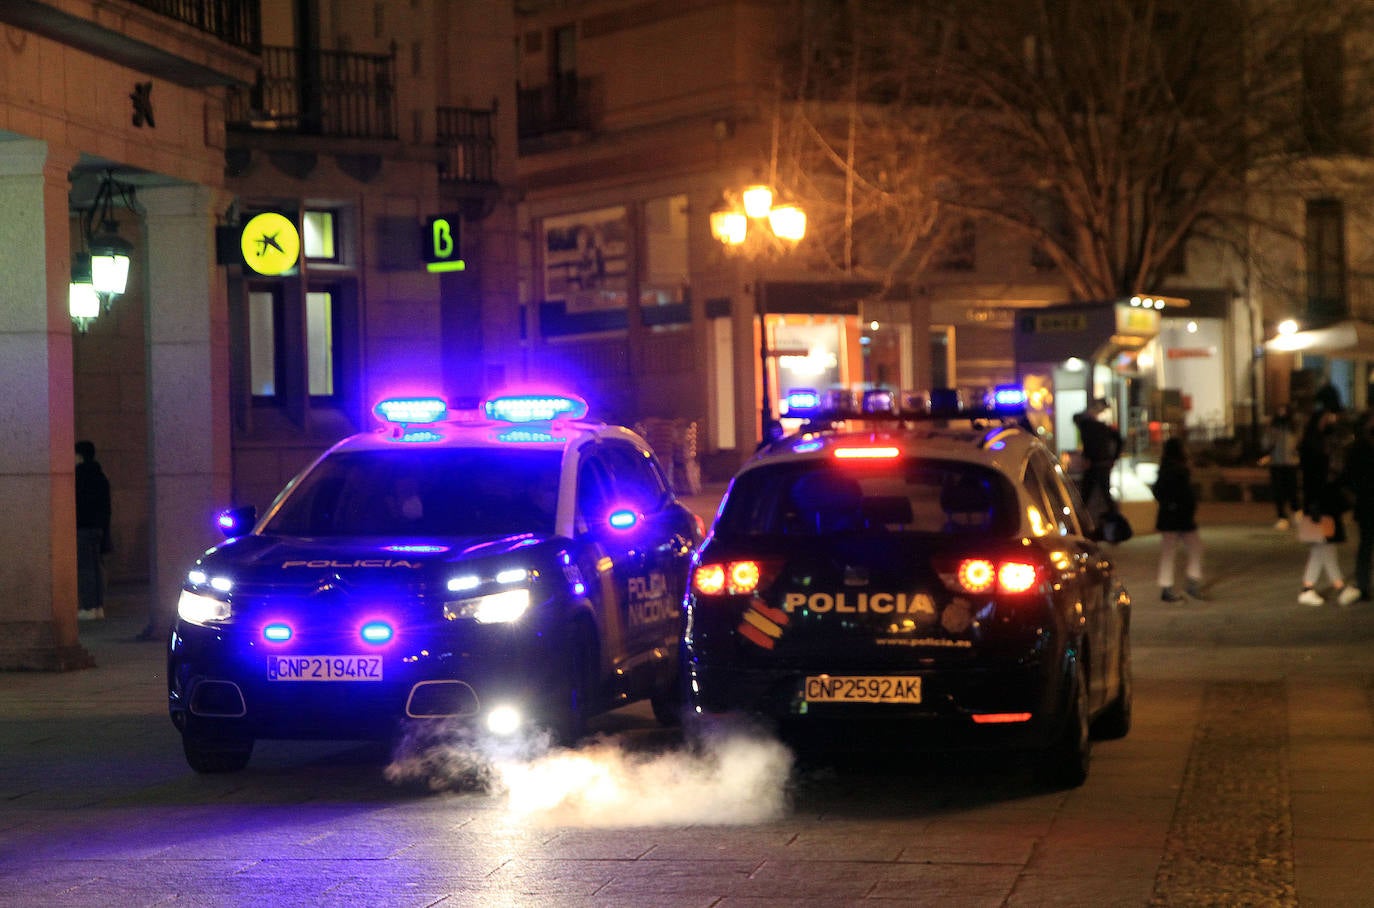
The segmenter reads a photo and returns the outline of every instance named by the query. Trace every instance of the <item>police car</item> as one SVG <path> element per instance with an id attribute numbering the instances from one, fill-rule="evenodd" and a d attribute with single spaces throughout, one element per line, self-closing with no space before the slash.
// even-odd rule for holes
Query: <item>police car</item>
<path id="1" fill-rule="evenodd" d="M 648 697 L 664 722 L 677 717 L 681 605 L 692 553 L 704 526 L 675 496 L 646 442 L 627 429 L 586 420 L 586 402 L 566 395 L 510 395 L 487 401 L 479 412 L 453 412 L 438 398 L 393 399 L 376 406 L 385 427 L 340 441 L 291 481 L 259 521 L 251 507 L 227 511 L 219 517 L 228 540 L 202 554 L 185 580 L 169 648 L 168 704 L 190 766 L 199 772 L 232 772 L 246 767 L 256 738 L 388 738 L 408 723 L 451 720 L 484 734 L 511 735 L 533 726 L 574 741 L 590 715 Z"/>
<path id="2" fill-rule="evenodd" d="M 868 392 L 860 404 L 820 410 L 820 396 L 808 390 L 789 394 L 789 415 L 809 417 L 799 432 L 771 443 L 735 475 L 695 562 L 688 595 L 683 664 L 689 715 L 697 726 L 714 714 L 741 712 L 765 717 L 786 732 L 817 732 L 823 740 L 891 742 L 901 749 L 1010 748 L 1030 750 L 1046 782 L 1074 786 L 1086 778 L 1092 737 L 1121 737 L 1129 730 L 1131 711 L 1130 598 L 1075 491 L 1054 457 L 1016 418 L 1023 399 L 1015 388 L 997 390 L 998 406 L 963 407 L 952 392 L 935 392 L 899 406 L 891 392 Z"/>

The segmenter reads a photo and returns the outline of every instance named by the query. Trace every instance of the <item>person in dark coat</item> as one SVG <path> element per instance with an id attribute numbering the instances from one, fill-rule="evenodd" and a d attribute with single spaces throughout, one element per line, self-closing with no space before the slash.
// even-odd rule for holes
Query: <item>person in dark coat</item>
<path id="1" fill-rule="evenodd" d="M 78 616 L 80 620 L 104 618 L 103 599 L 104 585 L 102 555 L 110 550 L 110 526 L 112 513 L 110 485 L 96 457 L 95 445 L 87 440 L 76 442 L 75 451 L 80 459 L 75 468 L 75 493 L 77 536 Z"/>
<path id="2" fill-rule="evenodd" d="M 1198 599 L 1204 598 L 1201 588 L 1203 548 L 1196 519 L 1197 502 L 1192 483 L 1188 456 L 1182 439 L 1174 437 L 1164 443 L 1157 479 L 1152 489 L 1158 504 L 1156 527 L 1160 534 L 1158 577 L 1162 602 L 1181 602 L 1185 598 L 1174 587 L 1176 552 L 1181 545 L 1186 553 L 1187 594 Z"/>
<path id="3" fill-rule="evenodd" d="M 1345 443 L 1340 404 L 1325 400 L 1319 395 L 1317 407 L 1307 421 L 1299 447 L 1303 508 L 1303 520 L 1319 521 L 1324 517 L 1332 518 L 1332 530 L 1323 541 L 1309 543 L 1309 553 L 1303 577 L 1303 586 L 1298 598 L 1299 603 L 1313 607 L 1325 605 L 1325 597 L 1315 588 L 1324 571 L 1330 580 L 1340 605 L 1350 605 L 1359 598 L 1360 590 L 1345 583 L 1336 547 L 1347 539 L 1342 515 L 1348 509 L 1342 480 Z"/>
<path id="4" fill-rule="evenodd" d="M 1286 403 L 1278 407 L 1268 426 L 1266 450 L 1262 463 L 1268 466 L 1276 515 L 1275 529 L 1288 530 L 1295 515 L 1300 509 L 1299 492 L 1299 467 L 1298 444 L 1300 429 L 1299 421 Z"/>
<path id="5" fill-rule="evenodd" d="M 1359 601 L 1370 601 L 1374 590 L 1371 584 L 1371 567 L 1374 560 L 1374 409 L 1366 412 L 1356 429 L 1354 437 L 1346 451 L 1342 481 L 1353 497 L 1353 516 L 1357 527 L 1358 539 L 1355 560 L 1354 585 L 1359 591 Z"/>
<path id="6" fill-rule="evenodd" d="M 1117 509 L 1111 494 L 1111 472 L 1122 450 L 1124 443 L 1120 431 L 1102 420 L 1109 407 L 1105 400 L 1097 398 L 1083 411 L 1074 415 L 1073 420 L 1079 431 L 1082 452 L 1085 464 L 1080 484 L 1080 496 L 1085 505 L 1094 516 Z M 1100 492 L 1102 505 L 1094 504 L 1094 494 Z"/>

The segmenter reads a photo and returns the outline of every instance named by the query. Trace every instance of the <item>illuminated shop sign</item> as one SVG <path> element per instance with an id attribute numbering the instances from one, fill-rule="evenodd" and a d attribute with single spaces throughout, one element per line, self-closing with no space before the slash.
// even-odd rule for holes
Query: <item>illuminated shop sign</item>
<path id="1" fill-rule="evenodd" d="M 301 246 L 300 234 L 294 220 L 281 212 L 269 211 L 255 215 L 244 226 L 240 236 L 240 243 L 244 264 L 254 272 L 267 276 L 281 276 L 293 273 L 299 261 Z"/>
<path id="2" fill-rule="evenodd" d="M 439 273 L 465 270 L 465 262 L 461 256 L 461 218 L 455 214 L 431 217 L 426 220 L 422 241 L 422 257 L 428 271 L 432 273 Z"/>

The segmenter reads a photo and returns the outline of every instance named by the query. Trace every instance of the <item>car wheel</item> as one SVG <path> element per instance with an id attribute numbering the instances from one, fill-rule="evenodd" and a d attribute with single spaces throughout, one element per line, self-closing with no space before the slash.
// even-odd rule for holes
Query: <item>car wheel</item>
<path id="1" fill-rule="evenodd" d="M 573 746 L 585 735 L 587 719 L 592 715 L 594 691 L 596 686 L 594 656 L 594 648 L 588 631 L 579 625 L 570 636 L 569 646 L 562 663 L 561 675 L 549 718 L 550 729 L 557 743 L 563 746 Z"/>
<path id="2" fill-rule="evenodd" d="M 1071 680 L 1072 688 L 1068 700 L 1068 706 L 1056 739 L 1041 756 L 1039 775 L 1043 782 L 1054 788 L 1072 788 L 1082 785 L 1088 774 L 1092 743 L 1088 719 L 1087 691 L 1081 668 L 1075 665 Z"/>
<path id="3" fill-rule="evenodd" d="M 1093 736 L 1099 739 L 1110 740 L 1126 737 L 1131 727 L 1132 715 L 1132 674 L 1129 630 L 1122 630 L 1118 660 L 1120 683 L 1117 696 L 1100 715 L 1093 725 Z"/>
<path id="4" fill-rule="evenodd" d="M 650 702 L 655 719 L 661 725 L 667 727 L 676 727 L 682 723 L 682 713 L 684 706 L 684 700 L 679 686 L 675 683 L 668 688 L 661 690 L 650 698 Z"/>
<path id="5" fill-rule="evenodd" d="M 217 739 L 205 737 L 191 733 L 183 733 L 183 749 L 188 764 L 195 772 L 205 774 L 222 774 L 242 771 L 247 765 L 251 757 L 254 743 L 251 739 Z"/>

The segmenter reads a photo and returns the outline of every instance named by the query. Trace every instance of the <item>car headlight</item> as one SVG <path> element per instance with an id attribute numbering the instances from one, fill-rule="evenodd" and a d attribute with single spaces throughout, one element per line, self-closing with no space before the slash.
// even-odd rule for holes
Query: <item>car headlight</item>
<path id="1" fill-rule="evenodd" d="M 515 622 L 529 609 L 530 599 L 530 592 L 528 588 L 516 588 L 464 599 L 444 602 L 444 617 L 449 620 L 472 619 L 484 624 Z"/>
<path id="2" fill-rule="evenodd" d="M 228 620 L 232 614 L 232 608 L 229 602 L 189 590 L 182 589 L 177 606 L 178 615 L 181 619 L 190 623 L 201 625 Z"/>

